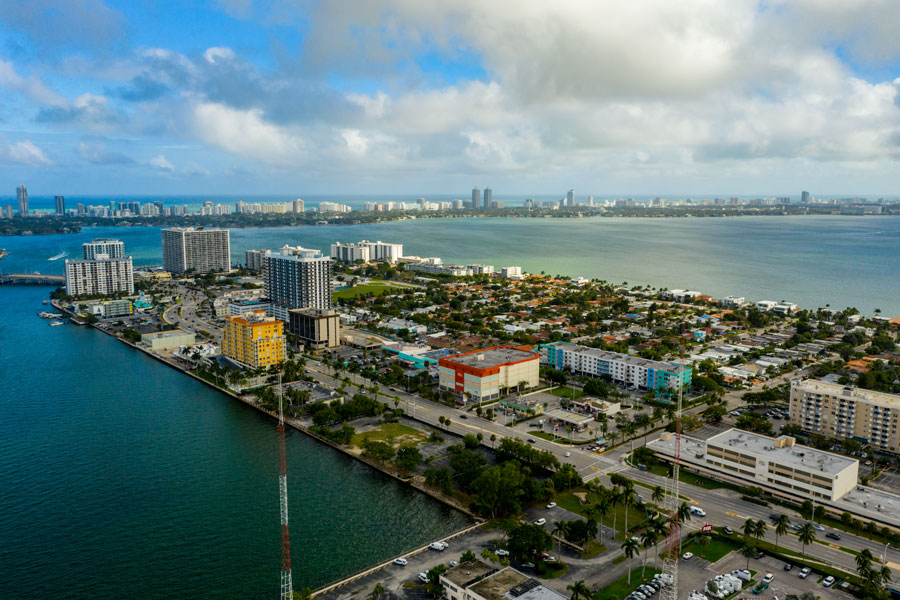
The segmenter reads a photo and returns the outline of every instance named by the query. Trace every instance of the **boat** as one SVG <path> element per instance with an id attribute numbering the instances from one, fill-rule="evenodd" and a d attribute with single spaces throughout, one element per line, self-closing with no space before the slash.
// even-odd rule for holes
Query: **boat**
<path id="1" fill-rule="evenodd" d="M 44 311 L 37 314 L 42 318 L 49 319 L 58 319 L 63 318 L 64 315 L 60 313 L 49 312 Z"/>
<path id="2" fill-rule="evenodd" d="M 48 259 L 50 261 L 54 261 L 62 258 L 68 255 L 68 251 L 64 251 Z"/>
<path id="3" fill-rule="evenodd" d="M 49 325 L 52 327 L 60 326 L 64 324 L 63 321 L 55 320 L 54 320 L 49 323 Z"/>

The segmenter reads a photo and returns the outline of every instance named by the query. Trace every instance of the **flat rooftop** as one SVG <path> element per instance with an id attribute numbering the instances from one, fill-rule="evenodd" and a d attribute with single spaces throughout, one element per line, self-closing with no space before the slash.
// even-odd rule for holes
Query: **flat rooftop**
<path id="1" fill-rule="evenodd" d="M 557 346 L 569 351 L 576 352 L 604 360 L 621 362 L 632 365 L 656 369 L 677 373 L 682 373 L 691 369 L 683 365 L 653 360 L 644 358 L 576 344 L 569 342 L 556 342 L 545 345 L 552 346 Z"/>
<path id="2" fill-rule="evenodd" d="M 486 575 L 496 570 L 487 564 L 478 560 L 474 560 L 461 563 L 455 567 L 450 568 L 441 576 L 453 584 L 460 587 L 464 587 L 469 584 L 475 579 Z"/>
<path id="3" fill-rule="evenodd" d="M 729 448 L 770 460 L 774 460 L 780 464 L 809 471 L 815 471 L 835 475 L 854 464 L 859 462 L 857 460 L 805 446 L 797 445 L 778 447 L 774 446 L 777 439 L 737 429 L 730 429 L 708 439 L 706 444 L 712 444 L 720 447 Z"/>
<path id="4" fill-rule="evenodd" d="M 531 578 L 511 568 L 507 567 L 472 586 L 469 589 L 487 600 L 508 600 L 507 592 L 512 588 L 526 582 Z"/>
<path id="5" fill-rule="evenodd" d="M 456 355 L 445 358 L 444 360 L 457 364 L 479 368 L 486 368 L 533 359 L 536 360 L 540 357 L 536 353 L 510 348 L 489 348 L 465 354 Z"/>
<path id="6" fill-rule="evenodd" d="M 553 409 L 543 413 L 548 417 L 577 425 L 582 425 L 590 422 L 594 420 L 594 416 L 592 415 L 581 414 L 562 409 Z"/>
<path id="7" fill-rule="evenodd" d="M 142 338 L 149 339 L 160 339 L 170 337 L 186 335 L 194 335 L 190 332 L 185 331 L 183 330 L 178 329 L 174 330 L 169 330 L 142 334 Z"/>
<path id="8" fill-rule="evenodd" d="M 825 394 L 836 397 L 869 402 L 884 405 L 888 405 L 894 408 L 900 407 L 900 395 L 858 388 L 820 380 L 805 380 L 797 383 L 797 389 L 806 392 Z"/>

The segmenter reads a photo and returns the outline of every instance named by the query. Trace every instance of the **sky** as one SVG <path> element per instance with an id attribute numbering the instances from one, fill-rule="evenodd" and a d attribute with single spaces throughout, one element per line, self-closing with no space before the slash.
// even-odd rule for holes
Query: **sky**
<path id="1" fill-rule="evenodd" d="M 706 194 L 797 195 L 801 192 L 896 197 L 900 161 L 900 11 L 895 0 L 592 0 L 465 0 L 191 1 L 33 0 L 0 4 L 0 196 L 24 182 L 32 195 L 251 194 L 465 194 L 474 186 L 491 186 L 496 196 L 575 192 L 594 196 Z"/>

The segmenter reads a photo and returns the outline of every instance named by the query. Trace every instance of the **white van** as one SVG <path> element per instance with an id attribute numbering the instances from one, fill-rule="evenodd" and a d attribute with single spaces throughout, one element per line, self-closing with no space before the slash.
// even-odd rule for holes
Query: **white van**
<path id="1" fill-rule="evenodd" d="M 691 508 L 690 506 L 690 511 L 691 515 L 692 515 L 703 517 L 707 515 L 706 514 L 704 510 L 698 506 L 692 506 Z"/>
<path id="2" fill-rule="evenodd" d="M 438 542 L 431 543 L 429 547 L 433 550 L 439 551 L 443 551 L 447 548 L 449 544 L 440 541 Z"/>

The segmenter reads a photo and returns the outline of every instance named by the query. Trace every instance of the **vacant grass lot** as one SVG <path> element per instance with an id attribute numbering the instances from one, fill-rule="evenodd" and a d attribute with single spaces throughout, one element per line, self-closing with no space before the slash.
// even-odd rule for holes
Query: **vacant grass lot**
<path id="1" fill-rule="evenodd" d="M 682 547 L 682 553 L 689 552 L 712 563 L 716 562 L 726 555 L 741 548 L 738 544 L 721 538 L 714 538 L 705 546 L 694 540 Z"/>
<path id="2" fill-rule="evenodd" d="M 548 393 L 563 398 L 571 400 L 574 399 L 576 400 L 580 398 L 584 395 L 583 391 L 567 387 L 555 388 L 557 389 L 548 390 Z"/>
<path id="3" fill-rule="evenodd" d="M 580 515 L 587 517 L 586 510 L 589 505 L 584 505 L 573 493 L 586 491 L 582 488 L 561 493 L 556 496 L 555 501 L 560 507 Z M 617 530 L 615 539 L 620 541 L 624 540 L 623 530 L 625 525 L 625 507 L 617 506 L 615 511 L 611 511 L 601 520 L 602 524 L 609 528 L 613 528 L 614 523 Z M 647 521 L 646 511 L 640 507 L 630 507 L 628 511 L 628 527 L 632 530 L 642 527 Z"/>
<path id="4" fill-rule="evenodd" d="M 400 288 L 392 285 L 386 282 L 370 282 L 369 284 L 359 285 L 351 288 L 336 290 L 333 295 L 334 299 L 345 298 L 364 298 L 383 295 L 384 294 L 400 291 Z"/>
<path id="5" fill-rule="evenodd" d="M 352 444 L 358 447 L 362 447 L 364 440 L 379 441 L 381 442 L 392 443 L 395 448 L 406 446 L 415 446 L 427 440 L 427 435 L 411 427 L 397 423 L 387 423 L 381 425 L 375 429 L 356 434 L 352 438 Z"/>
<path id="6" fill-rule="evenodd" d="M 620 600 L 636 589 L 640 585 L 651 579 L 659 570 L 648 565 L 644 571 L 644 579 L 641 578 L 641 567 L 637 567 L 631 571 L 630 576 L 631 585 L 628 584 L 628 576 L 627 574 L 607 585 L 594 593 L 593 600 Z"/>

